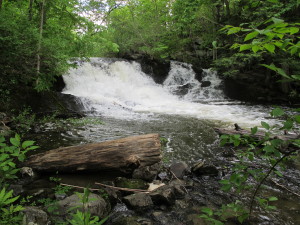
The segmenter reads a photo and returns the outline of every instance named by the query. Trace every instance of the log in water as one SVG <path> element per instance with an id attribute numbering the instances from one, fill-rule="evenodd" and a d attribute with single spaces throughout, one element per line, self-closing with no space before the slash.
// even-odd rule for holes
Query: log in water
<path id="1" fill-rule="evenodd" d="M 64 147 L 56 149 L 30 156 L 24 166 L 28 166 L 36 170 L 50 172 L 60 171 L 61 172 L 90 171 L 97 171 L 106 170 L 119 171 L 125 173 L 130 173 L 137 167 L 151 165 L 161 161 L 161 148 L 160 139 L 158 134 L 149 134 L 145 135 L 133 136 L 130 137 L 114 140 L 77 146 Z"/>

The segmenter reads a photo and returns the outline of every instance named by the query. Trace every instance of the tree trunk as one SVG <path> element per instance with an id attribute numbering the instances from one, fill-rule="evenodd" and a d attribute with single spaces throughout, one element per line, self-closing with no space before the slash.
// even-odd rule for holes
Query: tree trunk
<path id="1" fill-rule="evenodd" d="M 42 42 L 43 34 L 44 18 L 44 12 L 45 4 L 45 0 L 43 0 L 41 4 L 40 15 L 40 22 L 39 33 L 39 37 L 37 51 L 37 65 L 36 69 L 37 75 L 37 85 L 39 81 L 39 77 L 41 66 L 41 56 L 40 58 Z"/>
<path id="2" fill-rule="evenodd" d="M 0 11 L 2 8 L 3 0 L 0 0 Z"/>
<path id="3" fill-rule="evenodd" d="M 62 172 L 89 171 L 99 171 L 103 170 L 118 171 L 125 173 L 131 173 L 132 171 L 140 166 L 146 166 L 154 164 L 161 161 L 161 150 L 160 139 L 158 134 L 146 134 L 148 135 L 133 136 L 125 138 L 114 140 L 77 146 L 64 147 L 56 149 L 30 156 L 24 165 L 40 171 L 54 172 L 58 171 Z"/>
<path id="4" fill-rule="evenodd" d="M 28 18 L 30 22 L 32 19 L 32 13 L 33 1 L 35 0 L 30 0 L 29 3 L 28 14 Z"/>

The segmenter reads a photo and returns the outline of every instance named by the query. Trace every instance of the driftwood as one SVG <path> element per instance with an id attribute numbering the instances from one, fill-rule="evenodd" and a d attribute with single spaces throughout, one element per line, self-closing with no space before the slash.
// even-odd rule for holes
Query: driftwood
<path id="1" fill-rule="evenodd" d="M 215 131 L 220 135 L 224 134 L 229 135 L 238 135 L 236 134 L 243 135 L 247 135 L 256 139 L 261 140 L 265 137 L 265 133 L 263 132 L 257 132 L 257 133 L 253 135 L 250 131 L 242 129 L 235 130 L 231 130 L 219 128 L 215 128 Z M 273 139 L 279 139 L 285 141 L 289 140 L 293 140 L 299 138 L 298 135 L 294 134 L 287 134 L 285 135 L 270 135 L 270 138 Z"/>
<path id="2" fill-rule="evenodd" d="M 140 166 L 146 166 L 154 164 L 161 160 L 161 149 L 159 134 L 146 134 L 148 135 L 133 136 L 125 138 L 97 143 L 88 144 L 77 146 L 64 147 L 56 149 L 30 156 L 24 165 L 40 171 L 54 172 L 57 171 L 67 172 L 84 171 L 99 171 L 103 170 L 118 171 L 127 173 L 131 173 L 136 168 Z"/>

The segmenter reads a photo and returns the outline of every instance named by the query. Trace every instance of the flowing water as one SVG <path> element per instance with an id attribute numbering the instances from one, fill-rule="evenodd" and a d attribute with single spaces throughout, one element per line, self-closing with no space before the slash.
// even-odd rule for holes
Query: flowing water
<path id="1" fill-rule="evenodd" d="M 233 128 L 234 122 L 245 128 L 259 126 L 261 121 L 266 121 L 270 123 L 275 123 L 268 116 L 271 108 L 266 106 L 250 105 L 228 99 L 222 92 L 222 83 L 216 72 L 204 69 L 202 82 L 207 81 L 210 85 L 205 87 L 195 78 L 195 74 L 189 64 L 171 61 L 171 69 L 168 76 L 162 85 L 155 83 L 151 77 L 144 73 L 138 63 L 117 59 L 92 58 L 90 62 L 77 62 L 78 67 L 71 69 L 63 76 L 66 86 L 63 92 L 78 97 L 84 107 L 89 122 L 79 126 L 75 126 L 66 122 L 62 124 L 46 124 L 44 128 L 45 135 L 41 135 L 39 142 L 52 148 L 62 146 L 103 141 L 133 135 L 149 133 L 157 133 L 169 140 L 168 144 L 163 153 L 165 161 L 181 160 L 191 163 L 201 159 L 213 158 L 220 154 L 217 134 L 213 131 L 213 127 L 220 127 Z M 299 205 L 297 201 L 291 203 L 296 210 L 291 217 L 299 220 L 299 216 L 295 216 L 299 210 Z M 103 123 L 97 123 L 99 118 Z"/>

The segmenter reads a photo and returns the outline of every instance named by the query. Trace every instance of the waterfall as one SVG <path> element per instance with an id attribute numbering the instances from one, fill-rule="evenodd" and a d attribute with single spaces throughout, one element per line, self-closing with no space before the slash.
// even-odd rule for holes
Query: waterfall
<path id="1" fill-rule="evenodd" d="M 195 78 L 195 73 L 192 68 L 191 64 L 173 61 L 171 63 L 171 69 L 167 78 L 164 83 L 164 86 L 169 89 L 171 93 L 182 96 L 182 99 L 189 101 L 196 101 L 205 102 L 218 101 L 226 99 L 222 90 L 221 87 L 222 80 L 217 76 L 217 72 L 213 71 L 209 69 L 204 69 L 202 75 L 202 84 Z M 206 83 L 207 85 L 202 85 Z"/>
<path id="2" fill-rule="evenodd" d="M 265 114 L 256 109 L 251 113 L 253 110 L 248 107 L 240 105 L 221 105 L 202 103 L 206 102 L 210 103 L 216 100 L 224 100 L 225 98 L 221 89 L 220 90 L 221 81 L 215 72 L 208 70 L 204 70 L 202 81 L 210 81 L 209 87 L 201 87 L 201 83 L 195 79 L 195 74 L 190 65 L 185 63 L 172 62 L 169 74 L 163 85 L 156 84 L 151 77 L 142 72 L 140 64 L 123 60 L 115 60 L 99 58 L 91 58 L 90 62 L 81 62 L 79 67 L 70 69 L 68 73 L 63 76 L 66 86 L 62 93 L 71 94 L 80 98 L 87 111 L 95 111 L 103 116 L 124 119 L 151 119 L 160 114 L 172 114 L 195 117 L 201 119 L 231 123 L 247 124 L 247 126 L 257 125 Z"/>

